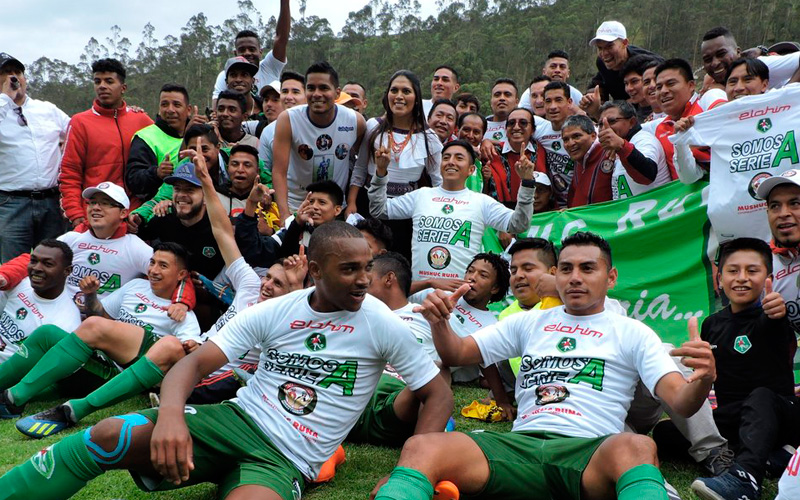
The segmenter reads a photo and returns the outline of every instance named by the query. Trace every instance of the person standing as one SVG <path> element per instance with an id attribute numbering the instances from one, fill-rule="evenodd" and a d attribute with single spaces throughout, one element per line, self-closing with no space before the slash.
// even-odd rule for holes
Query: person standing
<path id="1" fill-rule="evenodd" d="M 60 210 L 57 183 L 61 156 L 58 143 L 65 139 L 70 118 L 52 103 L 30 98 L 27 94 L 27 81 L 25 75 L 25 66 L 17 59 L 6 53 L 0 53 L 0 226 L 2 233 L 0 240 L 0 262 L 5 262 L 23 253 L 28 253 L 40 240 L 56 237 L 65 231 L 65 224 Z"/>

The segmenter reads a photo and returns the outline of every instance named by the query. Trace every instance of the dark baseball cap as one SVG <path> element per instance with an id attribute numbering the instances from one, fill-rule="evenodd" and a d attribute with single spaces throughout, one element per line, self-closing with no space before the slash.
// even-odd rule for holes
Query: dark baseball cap
<path id="1" fill-rule="evenodd" d="M 26 67 L 17 59 L 5 52 L 0 52 L 0 68 L 4 67 L 7 64 L 12 64 L 16 65 L 24 72 Z"/>
<path id="2" fill-rule="evenodd" d="M 185 181 L 201 188 L 202 184 L 195 172 L 195 165 L 190 160 L 186 159 L 177 165 L 170 176 L 167 176 L 164 180 L 165 183 L 173 185 L 180 181 Z"/>
<path id="3" fill-rule="evenodd" d="M 249 61 L 245 58 L 241 56 L 236 57 L 230 58 L 226 61 L 225 70 L 226 77 L 231 68 L 236 67 L 240 67 L 247 70 L 251 76 L 255 76 L 258 73 L 259 67 Z"/>

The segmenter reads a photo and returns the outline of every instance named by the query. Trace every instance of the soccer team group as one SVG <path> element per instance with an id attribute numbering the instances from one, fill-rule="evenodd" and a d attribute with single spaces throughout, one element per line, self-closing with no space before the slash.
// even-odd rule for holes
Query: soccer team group
<path id="1" fill-rule="evenodd" d="M 324 61 L 313 64 L 302 74 L 284 69 L 290 24 L 289 0 L 282 0 L 275 39 L 266 57 L 256 33 L 241 31 L 213 92 L 213 108 L 201 113 L 180 84 L 162 87 L 156 121 L 124 101 L 126 70 L 116 59 L 101 59 L 91 66 L 96 98 L 91 108 L 70 118 L 53 105 L 27 96 L 24 63 L 0 52 L 0 414 L 29 438 L 41 439 L 78 426 L 87 415 L 147 392 L 153 407 L 103 420 L 48 447 L 0 476 L 0 499 L 67 499 L 108 469 L 127 469 L 141 490 L 160 491 L 213 481 L 221 498 L 299 499 L 309 484 L 329 481 L 344 458 L 343 441 L 402 448 L 399 462 L 373 489 L 370 498 L 404 500 L 475 498 L 680 499 L 658 468 L 660 455 L 697 462 L 708 473 L 691 485 L 700 499 L 756 500 L 765 477 L 779 478 L 779 499 L 799 499 L 800 404 L 794 390 L 800 231 L 800 169 L 769 178 L 757 187 L 772 239 L 738 238 L 721 243 L 716 265 L 723 308 L 701 322 L 690 318 L 686 343 L 672 347 L 608 295 L 618 278 L 609 243 L 588 228 L 556 242 L 524 236 L 533 214 L 635 196 L 671 181 L 696 181 L 708 172 L 709 150 L 672 145 L 668 136 L 693 127 L 694 115 L 800 81 L 800 52 L 793 43 L 741 52 L 729 30 L 716 27 L 704 35 L 701 49 L 706 77 L 699 86 L 687 61 L 662 57 L 629 44 L 622 23 L 604 21 L 589 44 L 597 49 L 597 74 L 585 95 L 569 84 L 569 55 L 556 49 L 523 93 L 513 80 L 501 77 L 493 86 L 488 117 L 473 94 L 460 94 L 457 70 L 441 65 L 433 74 L 430 100 L 424 100 L 418 76 L 404 69 L 391 76 L 382 97 L 384 115 L 366 120 L 367 92 L 357 81 L 341 85 L 336 70 Z M 512 432 L 457 432 L 453 419 L 453 382 L 479 381 L 488 391 L 488 410 L 513 423 Z M 25 412 L 28 401 L 53 389 L 69 400 L 37 414 Z M 505 253 L 480 252 L 486 232 L 496 232 Z M 497 316 L 487 306 L 506 300 L 509 305 Z"/>

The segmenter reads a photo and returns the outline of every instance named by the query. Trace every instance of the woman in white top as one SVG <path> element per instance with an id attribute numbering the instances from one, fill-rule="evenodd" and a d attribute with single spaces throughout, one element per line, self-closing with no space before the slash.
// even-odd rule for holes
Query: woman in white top
<path id="1" fill-rule="evenodd" d="M 374 154 L 379 147 L 387 148 L 391 151 L 388 172 L 387 197 L 391 198 L 405 194 L 421 186 L 439 186 L 442 181 L 440 170 L 442 144 L 434 131 L 429 128 L 423 111 L 422 96 L 419 79 L 409 70 L 399 70 L 392 76 L 382 99 L 385 114 L 381 117 L 370 119 L 367 123 L 367 128 L 352 175 L 348 193 L 346 215 L 354 213 L 360 208 L 363 215 L 368 216 L 368 204 L 366 196 L 360 196 L 359 191 L 368 184 L 376 169 Z M 411 220 L 389 221 L 394 237 L 394 243 L 403 246 L 398 251 L 410 256 Z"/>

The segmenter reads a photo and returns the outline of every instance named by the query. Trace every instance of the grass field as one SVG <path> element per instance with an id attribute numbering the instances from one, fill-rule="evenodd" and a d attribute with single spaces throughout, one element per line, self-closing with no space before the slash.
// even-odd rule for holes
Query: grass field
<path id="1" fill-rule="evenodd" d="M 364 499 L 379 479 L 391 471 L 399 456 L 399 450 L 363 445 L 344 445 L 348 461 L 339 468 L 336 477 L 331 483 L 306 490 L 303 498 L 309 500 L 343 500 Z M 159 494 L 145 494 L 137 489 L 127 473 L 115 470 L 95 480 L 73 498 L 90 500 L 128 499 L 169 499 L 210 500 L 216 498 L 214 485 L 201 485 L 190 488 Z M 13 421 L 0 420 L 0 474 L 27 459 L 37 451 L 57 441 L 61 436 L 40 440 L 29 440 L 15 429 Z M 689 488 L 694 478 L 703 473 L 699 468 L 688 463 L 665 462 L 661 464 L 664 475 L 679 491 L 683 499 L 695 499 Z M 124 413 L 143 407 L 147 404 L 144 397 L 140 397 L 87 417 L 78 431 L 106 417 Z M 485 397 L 485 390 L 464 386 L 455 386 L 454 391 L 457 410 L 474 400 Z M 464 418 L 457 415 L 457 430 L 467 431 L 479 428 L 506 431 L 512 427 L 509 423 L 488 424 Z M 772 500 L 776 494 L 775 481 L 767 481 L 761 499 Z M 26 414 L 43 410 L 58 402 L 48 401 L 29 404 Z"/>

